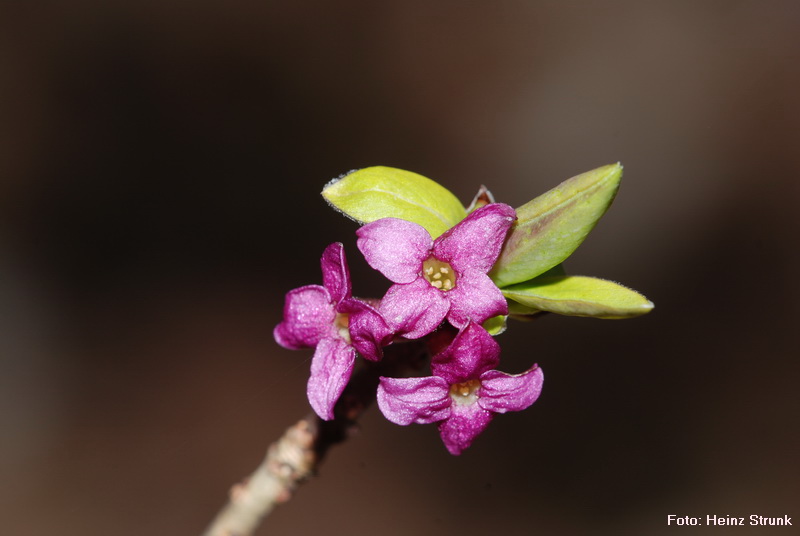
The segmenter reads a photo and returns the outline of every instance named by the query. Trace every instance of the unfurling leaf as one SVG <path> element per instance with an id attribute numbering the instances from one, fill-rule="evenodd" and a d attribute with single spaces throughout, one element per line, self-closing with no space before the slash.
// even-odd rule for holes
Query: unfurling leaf
<path id="1" fill-rule="evenodd" d="M 488 204 L 495 202 L 495 198 L 491 192 L 485 185 L 481 185 L 478 191 L 470 205 L 466 208 L 466 212 L 470 213 L 479 208 Z"/>
<path id="2" fill-rule="evenodd" d="M 322 191 L 323 196 L 329 204 L 351 218 L 361 223 L 368 223 L 384 218 L 393 217 L 413 222 L 425 228 L 434 239 L 466 217 L 466 211 L 460 202 L 451 192 L 432 180 L 415 173 L 390 167 L 377 166 L 354 171 L 341 178 L 329 182 Z"/>
<path id="3" fill-rule="evenodd" d="M 531 308 L 569 316 L 580 316 L 610 319 L 634 317 L 648 313 L 652 310 L 654 304 L 642 295 L 635 291 L 613 282 L 596 278 L 580 276 L 547 276 L 501 289 L 505 297 Z M 508 308 L 513 315 L 513 308 Z"/>
<path id="4" fill-rule="evenodd" d="M 601 167 L 569 179 L 553 189 L 516 209 L 518 220 L 512 228 L 497 262 L 489 275 L 498 286 L 502 287 L 531 280 L 566 259 L 581 243 L 610 205 L 616 194 L 622 174 L 622 166 L 618 163 Z"/>

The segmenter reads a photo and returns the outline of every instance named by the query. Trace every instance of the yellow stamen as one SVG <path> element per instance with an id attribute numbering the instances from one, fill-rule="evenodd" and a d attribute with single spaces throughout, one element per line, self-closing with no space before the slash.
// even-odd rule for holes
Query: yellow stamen
<path id="1" fill-rule="evenodd" d="M 481 385 L 479 380 L 475 379 L 460 383 L 450 385 L 450 396 L 455 403 L 461 405 L 466 405 L 474 403 L 478 397 L 477 392 Z"/>
<path id="2" fill-rule="evenodd" d="M 334 320 L 334 324 L 341 338 L 345 340 L 348 344 L 351 342 L 349 330 L 349 315 L 342 313 L 337 313 Z"/>
<path id="3" fill-rule="evenodd" d="M 449 263 L 440 260 L 431 256 L 423 262 L 423 275 L 428 282 L 437 289 L 444 291 L 449 291 L 456 287 L 457 278 L 457 274 L 452 268 Z"/>

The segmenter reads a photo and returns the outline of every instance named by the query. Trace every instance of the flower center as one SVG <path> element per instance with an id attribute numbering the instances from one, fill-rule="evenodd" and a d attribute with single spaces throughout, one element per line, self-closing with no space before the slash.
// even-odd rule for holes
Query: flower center
<path id="1" fill-rule="evenodd" d="M 449 394 L 454 403 L 461 405 L 468 405 L 474 403 L 478 397 L 477 392 L 481 385 L 480 381 L 476 379 L 464 382 L 450 385 L 450 389 Z"/>
<path id="2" fill-rule="evenodd" d="M 351 343 L 349 328 L 349 315 L 342 313 L 336 313 L 334 321 L 334 327 L 337 331 L 340 337 L 344 340 L 349 344 Z"/>
<path id="3" fill-rule="evenodd" d="M 423 262 L 423 275 L 428 282 L 434 287 L 443 291 L 447 291 L 455 288 L 457 276 L 455 272 L 449 263 L 439 260 L 431 256 Z"/>

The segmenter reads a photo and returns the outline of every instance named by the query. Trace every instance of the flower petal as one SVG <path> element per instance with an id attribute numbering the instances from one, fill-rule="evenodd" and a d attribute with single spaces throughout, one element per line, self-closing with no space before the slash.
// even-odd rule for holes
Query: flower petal
<path id="1" fill-rule="evenodd" d="M 431 367 L 433 374 L 446 380 L 448 384 L 455 384 L 478 378 L 483 373 L 493 369 L 499 364 L 500 346 L 488 332 L 479 325 L 474 323 L 470 323 L 458 333 L 451 344 L 444 350 L 432 358 Z"/>
<path id="2" fill-rule="evenodd" d="M 412 423 L 425 424 L 440 421 L 447 418 L 450 414 L 451 400 L 449 396 L 449 387 L 443 379 L 434 376 L 419 378 L 393 378 L 381 377 L 377 393 L 377 400 L 380 410 L 389 421 L 401 425 L 407 425 Z"/>
<path id="3" fill-rule="evenodd" d="M 323 286 L 328 290 L 332 303 L 338 303 L 347 298 L 351 298 L 351 284 L 349 271 L 344 252 L 343 244 L 338 242 L 329 245 L 324 251 L 321 258 L 321 265 L 323 280 Z"/>
<path id="4" fill-rule="evenodd" d="M 478 270 L 468 269 L 460 274 L 455 287 L 446 294 L 451 303 L 448 319 L 454 326 L 461 328 L 470 320 L 480 323 L 494 316 L 508 314 L 508 305 L 501 291 L 486 274 Z"/>
<path id="5" fill-rule="evenodd" d="M 458 405 L 454 404 L 449 418 L 439 424 L 439 432 L 446 447 L 451 454 L 458 455 L 465 449 L 469 447 L 475 438 L 484 431 L 492 419 L 493 414 L 476 404 L 466 405 Z"/>
<path id="6" fill-rule="evenodd" d="M 420 277 L 412 283 L 392 285 L 381 302 L 380 311 L 393 330 L 409 339 L 415 339 L 425 336 L 437 328 L 445 318 L 450 307 L 450 303 L 442 292 L 431 286 L 424 278 Z"/>
<path id="7" fill-rule="evenodd" d="M 478 404 L 485 409 L 497 413 L 504 413 L 508 411 L 520 411 L 526 409 L 535 402 L 541 393 L 543 381 L 543 374 L 541 369 L 534 365 L 530 370 L 518 375 L 512 375 L 494 370 L 487 372 L 480 376 L 481 387 L 478 393 Z"/>
<path id="8" fill-rule="evenodd" d="M 355 359 L 355 350 L 343 340 L 336 337 L 326 337 L 319 342 L 311 362 L 311 372 L 307 387 L 307 394 L 310 404 L 318 416 L 324 420 L 330 420 L 334 418 L 333 409 L 351 376 Z"/>
<path id="9" fill-rule="evenodd" d="M 296 349 L 315 346 L 322 337 L 330 333 L 335 314 L 328 291 L 323 287 L 316 285 L 310 285 L 291 290 L 287 293 L 284 307 L 283 320 L 274 330 L 274 338 L 282 346 L 289 349 Z"/>
<path id="10" fill-rule="evenodd" d="M 459 223 L 435 240 L 433 247 L 433 253 L 436 258 L 448 262 L 458 272 L 471 268 L 479 270 L 485 273 L 489 271 L 496 261 L 508 231 L 516 218 L 516 214 L 513 208 L 501 203 L 493 203 L 475 210 Z"/>
<path id="11" fill-rule="evenodd" d="M 432 240 L 428 232 L 421 226 L 411 222 L 394 218 L 384 218 L 363 226 L 356 233 L 358 237 L 357 244 L 370 266 L 379 271 L 390 280 L 396 283 L 411 283 L 420 275 L 422 263 L 429 256 L 432 245 Z"/>
<path id="12" fill-rule="evenodd" d="M 344 301 L 337 307 L 338 312 L 349 314 L 349 321 L 348 326 L 351 343 L 359 353 L 367 359 L 377 362 L 382 356 L 382 347 L 391 344 L 394 333 L 380 313 L 374 308 L 363 301 L 351 298 Z"/>

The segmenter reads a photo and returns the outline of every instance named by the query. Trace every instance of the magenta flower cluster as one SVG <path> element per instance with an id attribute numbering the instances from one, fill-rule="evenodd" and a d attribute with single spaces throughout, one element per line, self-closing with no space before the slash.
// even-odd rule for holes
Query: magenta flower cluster
<path id="1" fill-rule="evenodd" d="M 438 423 L 441 438 L 451 454 L 460 454 L 486 427 L 495 414 L 526 409 L 539 397 L 543 380 L 542 371 L 535 365 L 523 374 L 511 375 L 496 370 L 501 348 L 481 324 L 494 316 L 508 314 L 507 302 L 488 274 L 497 259 L 505 238 L 516 217 L 514 210 L 506 204 L 492 203 L 472 211 L 466 218 L 433 241 L 427 230 L 416 223 L 394 218 L 380 219 L 357 229 L 357 244 L 367 263 L 394 283 L 379 302 L 354 298 L 342 243 L 333 243 L 325 249 L 321 261 L 323 284 L 300 287 L 287 293 L 282 322 L 274 329 L 275 341 L 289 349 L 315 347 L 307 390 L 309 402 L 319 417 L 328 421 L 334 417 L 334 407 L 351 377 L 357 353 L 369 361 L 380 361 L 385 345 L 426 337 L 448 324 L 459 330 L 446 347 L 431 357 L 431 376 L 416 378 L 381 377 L 377 393 L 378 406 L 387 419 L 400 425 Z"/>

